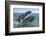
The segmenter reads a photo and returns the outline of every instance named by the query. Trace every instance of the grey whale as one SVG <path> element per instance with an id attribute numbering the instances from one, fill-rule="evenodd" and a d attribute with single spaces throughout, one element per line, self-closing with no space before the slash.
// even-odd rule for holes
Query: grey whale
<path id="1" fill-rule="evenodd" d="M 35 17 L 31 15 L 31 11 L 27 11 L 27 12 L 19 16 L 19 18 L 17 19 L 19 23 L 26 23 L 34 20 Z"/>

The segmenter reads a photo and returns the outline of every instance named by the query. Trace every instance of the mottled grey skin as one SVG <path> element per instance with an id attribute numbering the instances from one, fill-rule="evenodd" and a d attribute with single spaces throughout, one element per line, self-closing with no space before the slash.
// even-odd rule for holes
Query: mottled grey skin
<path id="1" fill-rule="evenodd" d="M 28 18 L 24 19 L 28 14 L 31 14 L 31 11 L 27 11 L 26 13 L 21 15 L 20 17 L 19 15 L 18 22 L 23 23 L 29 22 L 34 20 L 33 19 L 36 17 L 30 15 Z M 22 20 L 22 21 L 21 22 L 21 20 Z"/>
<path id="2" fill-rule="evenodd" d="M 31 16 L 29 17 L 22 21 L 24 22 L 22 23 L 31 22 L 33 21 L 35 17 L 33 16 Z"/>

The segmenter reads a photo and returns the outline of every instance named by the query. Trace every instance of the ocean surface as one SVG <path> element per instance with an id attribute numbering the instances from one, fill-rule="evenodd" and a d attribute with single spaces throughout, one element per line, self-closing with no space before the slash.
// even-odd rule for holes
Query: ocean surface
<path id="1" fill-rule="evenodd" d="M 31 15 L 35 17 L 35 19 L 31 22 L 30 22 L 23 24 L 17 23 L 16 25 L 17 19 L 18 19 L 20 15 L 25 14 L 23 13 L 13 13 L 13 24 L 14 28 L 18 28 L 25 27 L 39 27 L 39 13 L 32 13 Z"/>

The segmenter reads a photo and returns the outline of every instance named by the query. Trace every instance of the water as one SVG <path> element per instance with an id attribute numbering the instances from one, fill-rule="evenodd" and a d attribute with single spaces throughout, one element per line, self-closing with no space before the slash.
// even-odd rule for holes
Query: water
<path id="1" fill-rule="evenodd" d="M 18 19 L 20 15 L 25 14 L 23 13 L 12 13 L 14 14 L 13 17 L 13 24 L 14 28 L 26 27 L 39 27 L 39 14 L 37 13 L 32 13 L 31 15 L 35 17 L 35 19 L 31 22 L 32 21 L 25 23 L 19 23 L 19 21 L 16 25 L 17 19 Z"/>

